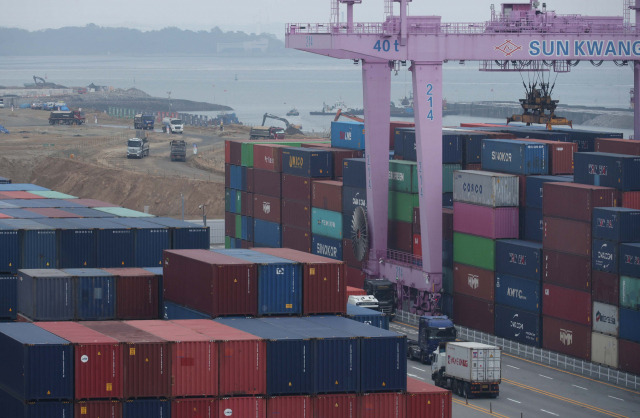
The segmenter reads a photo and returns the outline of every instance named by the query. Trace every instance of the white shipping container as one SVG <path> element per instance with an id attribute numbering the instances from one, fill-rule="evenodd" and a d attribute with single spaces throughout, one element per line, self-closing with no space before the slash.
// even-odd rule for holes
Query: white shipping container
<path id="1" fill-rule="evenodd" d="M 470 170 L 458 170 L 454 171 L 453 184 L 453 200 L 455 201 L 494 207 L 513 207 L 519 205 L 519 179 L 516 175 L 484 171 Z"/>
<path id="2" fill-rule="evenodd" d="M 448 342 L 446 349 L 447 356 L 445 369 L 446 374 L 468 382 L 500 382 L 501 376 L 501 349 L 495 346 L 471 342 Z"/>
<path id="3" fill-rule="evenodd" d="M 596 332 L 592 332 L 591 351 L 591 360 L 593 363 L 597 363 L 609 366 L 613 368 L 618 368 L 618 339 L 612 336 L 603 334 Z"/>
<path id="4" fill-rule="evenodd" d="M 592 317 L 593 330 L 605 334 L 611 335 L 617 337 L 619 334 L 619 310 L 617 306 L 606 304 L 599 302 L 593 302 Z"/>

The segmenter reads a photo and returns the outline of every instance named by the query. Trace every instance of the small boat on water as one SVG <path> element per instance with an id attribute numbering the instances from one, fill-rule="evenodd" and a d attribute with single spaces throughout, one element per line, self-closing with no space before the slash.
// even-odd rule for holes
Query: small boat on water
<path id="1" fill-rule="evenodd" d="M 357 115 L 363 115 L 363 109 L 353 109 L 349 107 L 342 101 L 338 101 L 332 105 L 328 105 L 324 103 L 321 111 L 311 111 L 309 115 L 335 115 L 338 110 L 339 109 L 350 114 Z"/>
<path id="2" fill-rule="evenodd" d="M 286 113 L 286 116 L 299 116 L 299 111 L 295 108 L 292 109 Z"/>

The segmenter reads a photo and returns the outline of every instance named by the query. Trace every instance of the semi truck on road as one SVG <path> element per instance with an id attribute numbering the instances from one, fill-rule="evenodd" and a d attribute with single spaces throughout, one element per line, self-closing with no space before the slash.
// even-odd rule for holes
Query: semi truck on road
<path id="1" fill-rule="evenodd" d="M 451 342 L 456 340 L 457 333 L 453 321 L 445 315 L 439 316 L 428 316 L 426 315 L 419 318 L 418 331 L 418 340 L 409 340 L 407 344 L 407 357 L 413 360 L 417 360 L 425 364 L 431 364 L 432 354 L 437 350 L 441 343 Z"/>

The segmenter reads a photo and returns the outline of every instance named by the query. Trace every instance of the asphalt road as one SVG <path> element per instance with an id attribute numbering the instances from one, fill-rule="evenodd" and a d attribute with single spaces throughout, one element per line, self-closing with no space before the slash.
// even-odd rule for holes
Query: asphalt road
<path id="1" fill-rule="evenodd" d="M 496 399 L 483 398 L 467 400 L 453 394 L 453 417 L 460 418 L 482 417 L 488 415 L 504 418 L 549 417 L 598 417 L 633 418 L 640 417 L 640 393 L 607 383 L 584 377 L 552 367 L 515 357 L 509 354 L 503 354 L 502 363 L 502 382 L 500 386 L 500 396 Z M 431 367 L 408 359 L 407 372 L 409 376 L 433 384 L 431 377 Z M 392 322 L 389 329 L 404 334 L 413 339 L 417 339 L 417 327 Z"/>

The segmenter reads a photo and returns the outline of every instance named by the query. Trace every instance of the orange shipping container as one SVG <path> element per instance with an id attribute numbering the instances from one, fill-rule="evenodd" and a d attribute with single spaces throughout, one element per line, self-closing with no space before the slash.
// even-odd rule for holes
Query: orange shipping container
<path id="1" fill-rule="evenodd" d="M 435 386 L 418 380 L 407 377 L 406 406 L 406 416 L 413 418 L 452 418 L 452 395 L 450 391 Z"/>

